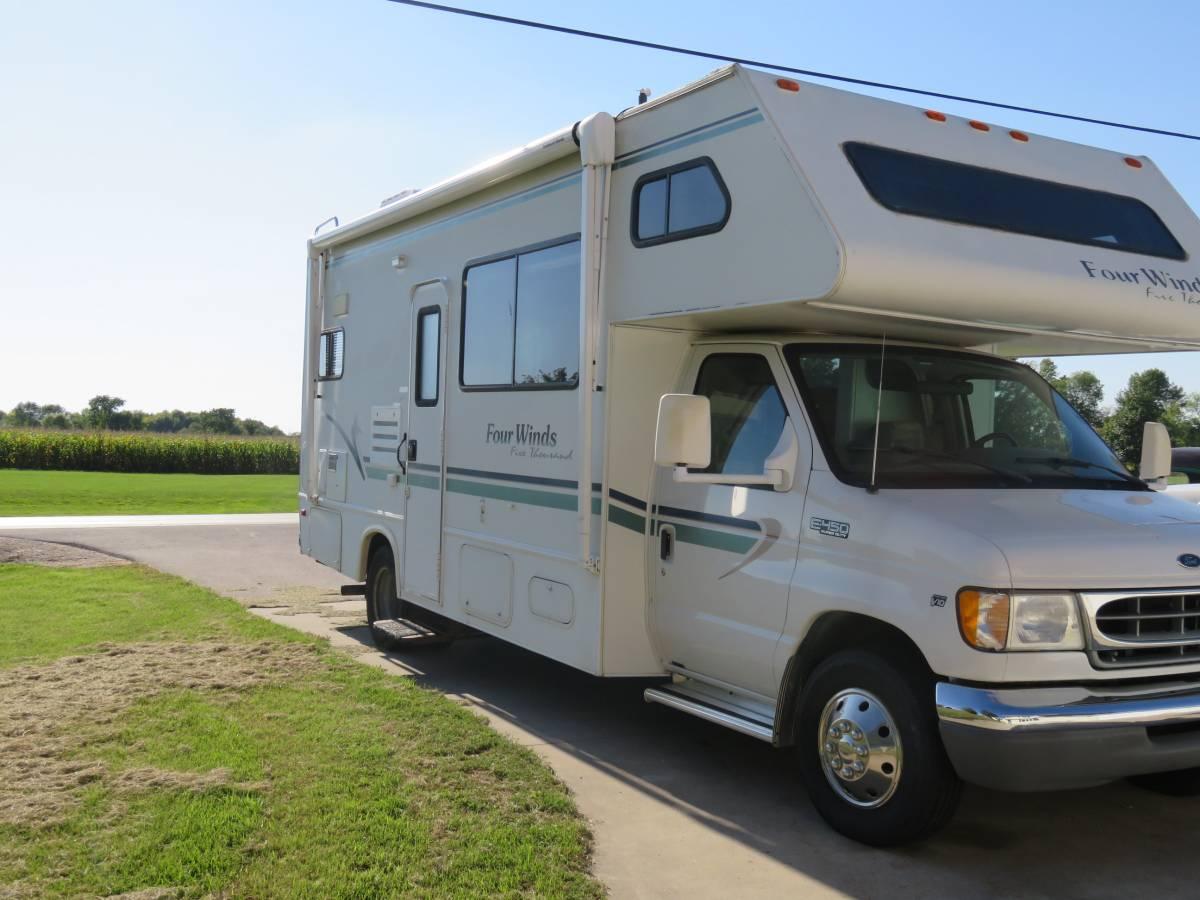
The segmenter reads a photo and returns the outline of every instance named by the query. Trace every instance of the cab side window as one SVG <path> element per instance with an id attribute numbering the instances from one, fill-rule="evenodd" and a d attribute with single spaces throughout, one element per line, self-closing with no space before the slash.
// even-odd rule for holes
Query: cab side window
<path id="1" fill-rule="evenodd" d="M 787 420 L 786 408 L 766 358 L 756 354 L 715 354 L 706 358 L 700 368 L 694 392 L 709 398 L 711 407 L 712 449 L 710 467 L 690 471 L 719 474 L 762 474 L 766 460 L 777 445 Z"/>

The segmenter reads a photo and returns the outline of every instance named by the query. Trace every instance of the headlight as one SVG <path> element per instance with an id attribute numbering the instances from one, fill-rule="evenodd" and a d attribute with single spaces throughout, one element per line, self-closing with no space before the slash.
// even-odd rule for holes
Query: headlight
<path id="1" fill-rule="evenodd" d="M 1075 595 L 1068 593 L 1010 593 L 977 589 L 962 589 L 957 595 L 957 608 L 960 630 L 964 639 L 970 646 L 986 651 L 1080 650 L 1085 646 Z"/>

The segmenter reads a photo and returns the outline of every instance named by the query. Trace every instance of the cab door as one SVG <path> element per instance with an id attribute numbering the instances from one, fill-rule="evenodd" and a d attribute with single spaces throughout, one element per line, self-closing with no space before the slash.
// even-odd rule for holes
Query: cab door
<path id="1" fill-rule="evenodd" d="M 797 558 L 804 499 L 811 462 L 811 439 L 790 396 L 781 358 L 774 346 L 747 344 L 700 348 L 681 389 L 709 397 L 712 415 L 712 456 L 706 473 L 762 474 L 764 463 L 791 428 L 800 454 L 791 491 L 778 492 L 769 487 L 675 483 L 670 468 L 657 468 L 651 533 L 652 621 L 656 642 L 665 664 L 771 697 L 780 681 L 773 670 L 774 651 L 785 624 L 790 583 Z"/>
<path id="2" fill-rule="evenodd" d="M 405 503 L 404 556 L 401 568 L 401 595 L 407 599 L 441 603 L 440 582 L 441 569 L 443 472 L 444 374 L 447 292 L 443 282 L 439 280 L 418 286 L 413 293 L 411 307 L 411 371 L 408 410 L 408 430 L 399 451 L 405 483 Z"/>

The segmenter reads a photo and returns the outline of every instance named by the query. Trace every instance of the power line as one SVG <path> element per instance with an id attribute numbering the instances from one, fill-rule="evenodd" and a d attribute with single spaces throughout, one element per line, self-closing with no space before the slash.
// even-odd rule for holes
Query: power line
<path id="1" fill-rule="evenodd" d="M 803 76 L 930 97 L 1139 132 L 1200 141 L 1200 135 L 1106 120 L 934 91 L 810 70 L 769 62 L 749 59 L 569 27 L 418 0 L 387 0 L 393 3 L 435 11 L 615 43 L 718 61 L 786 72 Z"/>

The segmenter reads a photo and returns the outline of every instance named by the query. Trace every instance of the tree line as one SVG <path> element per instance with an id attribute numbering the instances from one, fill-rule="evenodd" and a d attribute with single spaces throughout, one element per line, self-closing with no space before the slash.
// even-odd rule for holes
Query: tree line
<path id="1" fill-rule="evenodd" d="M 1140 457 L 1143 425 L 1146 421 L 1160 421 L 1167 427 L 1174 446 L 1200 446 L 1200 392 L 1187 393 L 1160 369 L 1153 368 L 1132 374 L 1125 388 L 1116 395 L 1114 407 L 1103 407 L 1103 387 L 1096 374 L 1085 370 L 1062 375 L 1053 359 L 1042 359 L 1035 368 L 1099 433 L 1125 464 L 1136 467 Z"/>
<path id="2" fill-rule="evenodd" d="M 163 433 L 190 433 L 265 436 L 284 436 L 283 430 L 254 419 L 237 417 L 233 408 L 216 408 L 199 412 L 173 410 L 154 413 L 127 409 L 122 398 L 106 395 L 97 395 L 91 399 L 84 410 L 71 412 L 56 404 L 19 403 L 7 412 L 0 410 L 0 426 L 18 428 L 37 428 L 69 430 L 145 431 Z"/>

